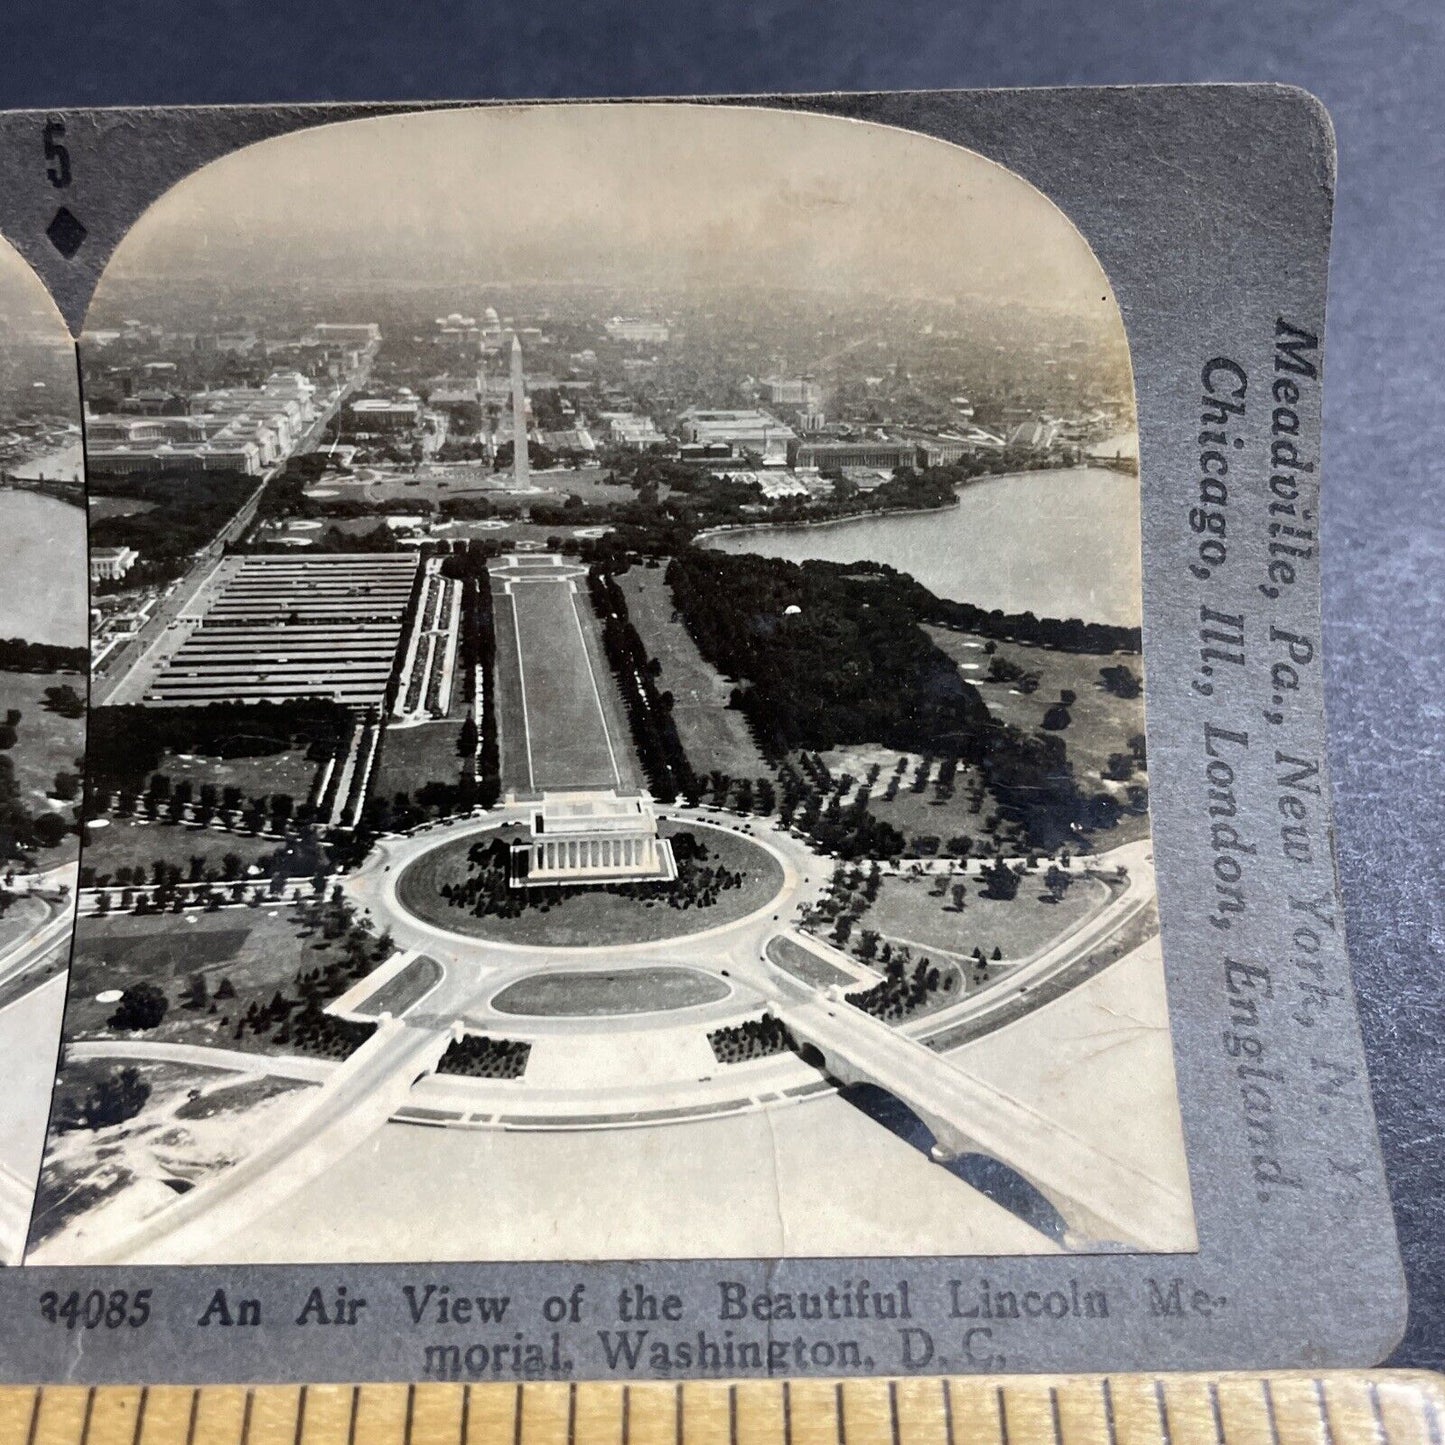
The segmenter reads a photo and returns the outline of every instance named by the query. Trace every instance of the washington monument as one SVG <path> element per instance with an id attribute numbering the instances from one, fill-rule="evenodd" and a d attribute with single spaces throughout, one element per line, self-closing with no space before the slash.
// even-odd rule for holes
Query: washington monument
<path id="1" fill-rule="evenodd" d="M 514 333 L 511 352 L 511 368 L 510 372 L 514 454 L 514 486 L 519 490 L 529 486 L 529 463 L 522 353 L 519 337 Z"/>

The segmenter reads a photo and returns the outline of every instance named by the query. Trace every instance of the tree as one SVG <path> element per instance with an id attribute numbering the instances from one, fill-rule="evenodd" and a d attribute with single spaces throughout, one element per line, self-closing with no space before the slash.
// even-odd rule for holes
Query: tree
<path id="1" fill-rule="evenodd" d="M 1071 715 L 1067 706 L 1061 701 L 1050 706 L 1047 710 L 1042 721 L 1042 726 L 1045 730 L 1058 732 L 1067 729 L 1071 721 Z"/>
<path id="2" fill-rule="evenodd" d="M 77 719 L 85 715 L 86 707 L 84 698 L 68 683 L 47 687 L 44 691 L 44 708 L 68 719 Z"/>
<path id="3" fill-rule="evenodd" d="M 967 892 L 966 885 L 962 882 L 957 882 L 952 887 L 951 894 L 954 911 L 963 911 Z"/>
<path id="4" fill-rule="evenodd" d="M 1047 870 L 1044 880 L 1045 886 L 1051 899 L 1055 902 L 1060 902 L 1068 890 L 1072 880 L 1072 876 L 1054 864 Z"/>
<path id="5" fill-rule="evenodd" d="M 54 848 L 62 841 L 68 830 L 65 821 L 59 815 L 46 812 L 35 818 L 32 825 L 37 843 L 44 848 Z"/>
<path id="6" fill-rule="evenodd" d="M 986 881 L 985 894 L 991 898 L 1001 900 L 1011 900 L 1017 895 L 1019 884 L 1018 875 L 1000 858 L 989 867 L 983 870 L 983 876 Z"/>
<path id="7" fill-rule="evenodd" d="M 17 729 L 13 725 L 6 723 L 0 723 L 0 750 L 7 750 L 14 747 L 18 739 Z"/>
<path id="8" fill-rule="evenodd" d="M 1120 664 L 1099 669 L 1102 683 L 1106 690 L 1115 696 L 1126 699 L 1138 698 L 1142 691 L 1142 684 L 1138 676 L 1126 665 Z"/>
<path id="9" fill-rule="evenodd" d="M 466 761 L 476 758 L 479 739 L 479 732 L 471 711 L 469 710 L 459 732 L 457 747 L 457 755 Z"/>
<path id="10" fill-rule="evenodd" d="M 75 1124 L 94 1130 L 122 1123 L 138 1115 L 150 1096 L 151 1086 L 144 1080 L 135 1066 L 128 1065 L 93 1084 L 78 1109 L 73 1110 L 71 1117 Z"/>
<path id="11" fill-rule="evenodd" d="M 195 1010 L 205 1008 L 209 1001 L 209 994 L 205 978 L 201 973 L 195 973 L 191 977 L 185 991 L 182 996 L 181 1001 L 185 1007 Z"/>
<path id="12" fill-rule="evenodd" d="M 80 787 L 80 778 L 78 774 L 67 770 L 59 770 L 55 775 L 52 787 L 52 796 L 62 801 L 72 801 L 79 795 Z"/>
<path id="13" fill-rule="evenodd" d="M 1132 754 L 1127 752 L 1114 752 L 1109 754 L 1103 775 L 1107 780 L 1125 782 L 1132 777 L 1134 769 L 1134 759 Z"/>
<path id="14" fill-rule="evenodd" d="M 115 1011 L 108 1020 L 109 1026 L 122 1031 L 147 1030 L 157 1027 L 164 1018 L 168 1007 L 166 996 L 160 989 L 149 983 L 143 982 L 131 986 L 124 991 Z"/>

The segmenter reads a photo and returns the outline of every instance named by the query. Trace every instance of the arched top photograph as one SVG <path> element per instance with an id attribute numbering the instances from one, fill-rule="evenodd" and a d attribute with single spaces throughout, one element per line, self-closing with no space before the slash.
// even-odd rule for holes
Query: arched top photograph
<path id="1" fill-rule="evenodd" d="M 1157 927 L 1145 725 L 1137 427 L 1129 346 L 1110 282 L 1075 224 L 1027 180 L 978 153 L 898 128 L 782 109 L 665 102 L 440 108 L 327 123 L 248 146 L 200 168 L 143 213 L 101 276 L 80 340 L 92 554 L 124 559 L 98 579 L 82 902 L 53 1123 L 27 1257 L 47 1263 L 341 1260 L 909 1256 L 1196 1248 Z M 471 1227 L 477 1178 L 488 1188 L 486 1244 Z M 660 1211 L 628 1208 L 643 1183 Z"/>

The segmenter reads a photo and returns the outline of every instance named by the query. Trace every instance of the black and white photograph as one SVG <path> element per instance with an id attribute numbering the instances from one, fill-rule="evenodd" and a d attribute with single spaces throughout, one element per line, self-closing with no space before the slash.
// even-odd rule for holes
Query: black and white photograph
<path id="1" fill-rule="evenodd" d="M 21 1261 L 44 1137 L 64 1003 L 79 854 L 87 673 L 86 538 L 78 392 L 73 340 L 41 281 L 9 244 L 0 241 L 0 1055 L 5 1091 L 0 1108 L 0 1266 Z"/>
<path id="2" fill-rule="evenodd" d="M 243 147 L 193 172 L 148 208 L 108 260 L 79 337 L 90 574 L 89 709 L 81 783 L 84 617 L 46 636 L 5 596 L 4 847 L 0 1028 L 37 1029 L 15 1008 L 65 991 L 32 963 L 78 899 L 61 1051 L 40 1059 L 51 1112 L 24 1258 L 34 1265 L 993 1256 L 1196 1250 L 1157 909 L 1145 721 L 1138 426 L 1129 339 L 1108 277 L 1070 217 L 1020 176 L 969 149 L 885 125 L 762 107 L 617 103 L 445 109 L 325 123 Z M 79 515 L 76 396 L 11 357 L 44 342 L 9 326 L 0 362 L 7 538 Z"/>

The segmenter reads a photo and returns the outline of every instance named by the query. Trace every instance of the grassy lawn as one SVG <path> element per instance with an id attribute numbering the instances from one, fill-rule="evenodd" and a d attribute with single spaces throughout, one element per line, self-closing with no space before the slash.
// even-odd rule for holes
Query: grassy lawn
<path id="1" fill-rule="evenodd" d="M 186 1043 L 257 1052 L 288 1052 L 249 1030 L 240 1042 L 233 1037 L 235 1023 L 253 1000 L 264 1006 L 277 991 L 294 998 L 296 972 L 324 966 L 340 957 L 340 945 L 312 932 L 301 922 L 294 906 L 189 911 L 183 915 L 82 917 L 79 921 L 65 1025 L 66 1038 L 114 1037 L 108 1022 L 117 1005 L 97 1002 L 96 994 L 146 982 L 162 990 L 169 1004 L 161 1024 L 139 1035 L 149 1041 Z M 200 973 L 214 1002 L 203 1008 L 191 1008 L 181 998 L 191 978 Z M 221 980 L 229 980 L 236 997 L 213 999 Z"/>
<path id="2" fill-rule="evenodd" d="M 516 498 L 503 489 L 511 486 L 510 467 L 496 473 L 488 462 L 454 462 L 426 463 L 417 470 L 383 463 L 363 463 L 360 470 L 376 479 L 361 487 L 345 477 L 328 473 L 318 485 L 328 490 L 335 490 L 341 498 L 377 503 L 396 501 L 411 503 L 427 501 L 437 505 L 450 498 L 486 496 L 497 505 L 525 505 L 532 500 L 554 505 L 574 493 L 590 504 L 616 504 L 632 500 L 636 494 L 630 486 L 606 485 L 599 480 L 605 473 L 598 467 L 533 471 L 530 479 L 541 495 Z"/>
<path id="3" fill-rule="evenodd" d="M 87 505 L 88 515 L 91 522 L 106 520 L 117 517 L 142 515 L 157 509 L 157 503 L 136 498 L 114 497 L 91 493 L 88 497 Z"/>
<path id="4" fill-rule="evenodd" d="M 939 760 L 935 759 L 930 766 L 927 785 L 918 793 L 912 787 L 922 756 L 880 746 L 864 744 L 829 750 L 820 754 L 836 781 L 849 774 L 861 786 L 875 764 L 881 771 L 871 788 L 869 812 L 900 830 L 910 841 L 918 837 L 938 837 L 942 843 L 961 835 L 973 839 L 973 852 L 991 851 L 993 836 L 985 831 L 985 822 L 998 806 L 986 788 L 978 809 L 973 809 L 971 769 L 959 767 L 952 796 L 941 802 L 937 798 L 933 780 L 938 776 Z M 895 798 L 886 801 L 884 794 L 901 758 L 907 762 Z"/>
<path id="5" fill-rule="evenodd" d="M 1128 751 L 1128 738 L 1145 730 L 1145 698 L 1122 699 L 1105 690 L 1100 675 L 1101 668 L 1123 665 L 1142 678 L 1142 660 L 1136 656 L 1067 653 L 1007 643 L 998 643 L 997 654 L 1040 678 L 1036 691 L 1025 696 L 1014 682 L 985 682 L 990 660 L 978 637 L 931 627 L 926 629 L 937 645 L 959 664 L 965 678 L 977 685 L 992 715 L 1029 733 L 1041 728 L 1045 713 L 1065 688 L 1076 693 L 1069 726 L 1060 733 L 1077 778 L 1099 785 L 1110 753 Z"/>
<path id="6" fill-rule="evenodd" d="M 39 899 L 23 896 L 15 899 L 0 915 L 0 955 L 4 954 L 9 948 L 35 931 L 47 918 L 49 911 L 45 903 Z"/>
<path id="7" fill-rule="evenodd" d="M 91 827 L 81 860 L 84 866 L 95 869 L 97 875 L 111 875 L 122 865 L 148 869 L 157 859 L 181 867 L 183 879 L 189 879 L 192 858 L 203 858 L 205 867 L 220 877 L 223 859 L 230 853 L 240 859 L 244 869 L 274 855 L 287 846 L 281 840 L 250 836 L 243 832 L 230 832 L 165 823 L 142 823 L 113 818 L 103 827 Z"/>
<path id="8" fill-rule="evenodd" d="M 44 693 L 47 686 L 70 685 L 84 698 L 87 680 L 77 673 L 43 674 L 2 671 L 0 675 L 0 714 L 14 708 L 22 713 L 16 744 L 7 754 L 13 766 L 18 794 L 23 805 L 32 816 L 49 807 L 70 822 L 75 804 L 58 802 L 49 796 L 57 771 L 80 772 L 83 766 L 85 719 L 68 719 L 44 707 Z M 68 833 L 56 849 L 36 851 L 35 858 L 45 868 L 74 858 L 79 839 Z"/>
<path id="9" fill-rule="evenodd" d="M 529 757 L 532 780 L 537 788 L 617 786 L 634 788 L 640 780 L 632 756 L 630 734 L 611 673 L 597 639 L 597 625 L 585 589 L 574 593 L 565 581 L 516 582 L 510 595 L 492 594 L 499 619 L 497 673 L 501 685 L 504 773 L 509 779 L 526 771 L 526 759 L 513 761 L 518 747 Z M 513 689 L 520 695 L 521 707 L 507 697 Z M 525 724 L 515 720 L 524 707 Z"/>
<path id="10" fill-rule="evenodd" d="M 856 986 L 857 980 L 851 975 L 825 961 L 809 949 L 784 936 L 777 936 L 767 943 L 767 953 L 770 960 L 799 979 L 816 987 L 825 987 L 833 985 Z"/>
<path id="11" fill-rule="evenodd" d="M 227 787 L 238 787 L 246 798 L 267 797 L 276 794 L 288 794 L 298 806 L 307 799 L 319 766 L 307 757 L 304 750 L 296 749 L 262 756 L 222 759 L 202 756 L 169 754 L 163 756 L 158 771 L 169 776 L 173 784 L 189 780 L 196 796 L 203 784 L 212 784 L 220 791 Z"/>
<path id="12" fill-rule="evenodd" d="M 423 956 L 414 959 L 359 1005 L 353 1012 L 374 1017 L 386 1011 L 398 1018 L 429 993 L 443 977 L 443 969 L 433 959 Z"/>
<path id="13" fill-rule="evenodd" d="M 951 894 L 933 897 L 930 882 L 924 878 L 885 877 L 877 900 L 859 922 L 854 937 L 865 928 L 875 930 L 885 938 L 924 949 L 946 950 L 956 955 L 970 955 L 977 946 L 990 961 L 995 947 L 1000 948 L 1003 962 L 1029 958 L 1103 906 L 1109 898 L 1108 888 L 1100 881 L 1077 876 L 1060 903 L 1048 902 L 1041 881 L 1029 874 L 1012 900 L 997 900 L 983 896 L 979 880 L 969 879 L 963 911 L 953 910 Z"/>
<path id="14" fill-rule="evenodd" d="M 592 1017 L 635 1014 L 685 1008 L 718 1001 L 728 996 L 728 985 L 710 975 L 691 969 L 662 966 L 599 972 L 542 972 L 511 984 L 494 998 L 491 1005 L 503 1013 L 551 1017 Z"/>
<path id="15" fill-rule="evenodd" d="M 372 796 L 391 801 L 398 792 L 414 796 L 429 783 L 441 783 L 449 787 L 456 787 L 460 779 L 461 761 L 456 750 L 462 723 L 448 720 L 424 723 L 409 727 L 388 726 L 384 736 L 380 758 L 374 778 Z"/>
<path id="16" fill-rule="evenodd" d="M 438 891 L 443 884 L 461 885 L 473 871 L 467 857 L 472 845 L 506 834 L 472 834 L 439 846 L 412 862 L 398 879 L 397 894 L 404 907 L 429 923 L 460 934 L 517 943 L 559 947 L 581 947 L 652 941 L 699 932 L 747 916 L 775 896 L 784 883 L 781 866 L 773 855 L 747 839 L 728 830 L 664 823 L 659 828 L 663 837 L 691 831 L 708 848 L 708 867 L 721 866 L 743 874 L 742 886 L 721 892 L 710 907 L 675 908 L 668 905 L 666 884 L 657 884 L 648 897 L 627 897 L 594 885 L 567 893 L 545 887 L 530 891 L 535 904 L 517 917 L 478 916 L 466 908 L 449 906 Z"/>
<path id="17" fill-rule="evenodd" d="M 737 778 L 769 776 L 771 772 L 752 740 L 743 714 L 727 706 L 732 686 L 707 663 L 675 614 L 663 568 L 633 566 L 619 580 L 627 600 L 629 614 L 650 656 L 661 662 L 660 690 L 672 691 L 674 701 L 673 715 L 685 752 L 695 771 L 703 775 L 715 769 Z"/>

